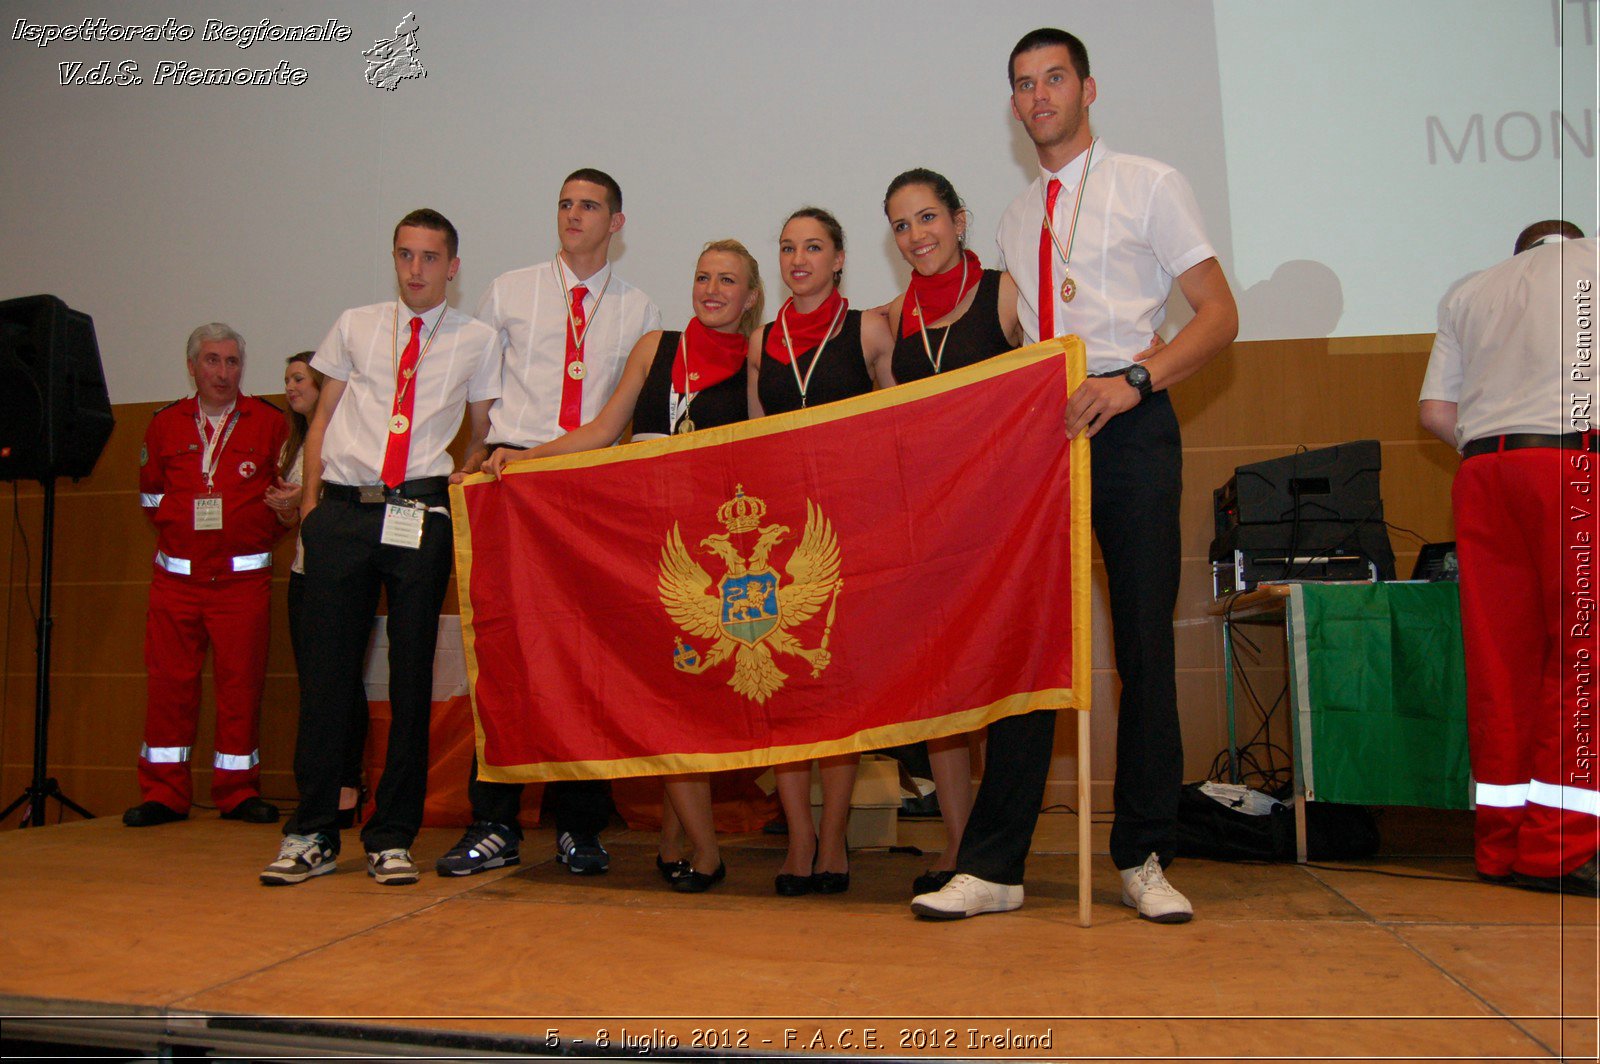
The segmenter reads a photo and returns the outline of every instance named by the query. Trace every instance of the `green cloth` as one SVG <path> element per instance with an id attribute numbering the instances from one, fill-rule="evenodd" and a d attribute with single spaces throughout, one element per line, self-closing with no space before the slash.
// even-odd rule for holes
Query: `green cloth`
<path id="1" fill-rule="evenodd" d="M 1430 584 L 1296 585 L 1291 592 L 1288 614 L 1296 728 L 1307 796 L 1313 800 L 1376 805 L 1404 805 L 1459 809 L 1470 808 L 1465 671 L 1457 585 L 1443 582 Z"/>

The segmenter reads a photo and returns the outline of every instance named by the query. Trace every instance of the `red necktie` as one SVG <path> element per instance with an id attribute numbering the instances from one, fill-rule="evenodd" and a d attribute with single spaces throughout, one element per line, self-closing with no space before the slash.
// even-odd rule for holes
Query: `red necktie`
<path id="1" fill-rule="evenodd" d="M 411 336 L 399 362 L 396 385 L 396 397 L 393 409 L 394 418 L 404 418 L 402 431 L 394 432 L 395 420 L 391 419 L 381 476 L 382 482 L 391 488 L 397 488 L 406 479 L 415 395 L 415 389 L 411 387 L 420 357 L 420 334 L 423 323 L 421 317 L 412 317 L 410 321 Z"/>
<path id="2" fill-rule="evenodd" d="M 1049 224 L 1061 187 L 1060 181 L 1052 177 L 1048 183 L 1045 210 L 1045 219 L 1042 223 L 1039 244 L 1038 339 L 1042 341 L 1055 337 L 1054 311 L 1056 294 L 1053 279 L 1053 267 L 1054 249 Z"/>
<path id="3" fill-rule="evenodd" d="M 585 316 L 583 301 L 587 293 L 586 286 L 579 284 L 570 289 L 571 311 L 566 338 L 563 391 L 558 424 L 563 430 L 570 431 L 582 424 L 582 397 L 585 368 L 581 339 L 585 332 Z"/>

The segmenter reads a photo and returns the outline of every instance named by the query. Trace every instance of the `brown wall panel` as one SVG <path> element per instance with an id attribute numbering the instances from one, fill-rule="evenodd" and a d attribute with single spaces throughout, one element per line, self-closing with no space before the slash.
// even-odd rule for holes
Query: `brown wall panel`
<path id="1" fill-rule="evenodd" d="M 1449 488 L 1457 460 L 1452 450 L 1427 436 L 1416 423 L 1416 401 L 1431 339 L 1430 335 L 1240 343 L 1173 393 L 1186 441 L 1182 579 L 1175 627 L 1188 777 L 1198 777 L 1226 742 L 1220 622 L 1209 613 L 1211 580 L 1207 554 L 1212 534 L 1211 493 L 1241 464 L 1362 437 L 1383 442 L 1383 492 L 1388 519 L 1428 540 L 1450 539 Z M 158 403 L 118 406 L 116 429 L 94 475 L 77 484 L 58 484 L 54 671 L 50 769 L 72 796 L 100 813 L 117 813 L 137 798 L 134 770 L 144 704 L 142 641 L 153 534 L 137 506 L 137 469 L 143 432 Z M 8 519 L 0 543 L 7 556 L 3 672 L 0 676 L 0 776 L 8 795 L 26 784 L 32 755 L 34 632 L 23 590 L 37 598 L 41 497 L 38 484 L 21 484 L 18 508 L 31 552 L 28 562 Z M 292 761 L 298 689 L 288 645 L 284 600 L 292 536 L 280 542 L 273 592 L 274 630 L 262 722 L 263 786 L 270 796 L 292 798 Z M 1093 663 L 1095 809 L 1108 808 L 1115 742 L 1117 685 L 1107 618 L 1103 566 L 1094 563 Z M 1247 628 L 1260 650 L 1240 650 L 1261 690 L 1275 696 L 1282 681 L 1281 628 Z M 1075 728 L 1063 719 L 1054 745 L 1051 801 L 1067 800 L 1077 771 Z M 1417 543 L 1401 533 L 1392 534 L 1400 575 L 1409 575 Z M 195 764 L 209 764 L 211 732 L 208 683 Z M 1254 713 L 1241 708 L 1241 731 L 1253 730 Z M 456 613 L 456 593 L 452 584 L 445 609 Z M 197 777 L 197 796 L 206 796 L 205 771 Z"/>

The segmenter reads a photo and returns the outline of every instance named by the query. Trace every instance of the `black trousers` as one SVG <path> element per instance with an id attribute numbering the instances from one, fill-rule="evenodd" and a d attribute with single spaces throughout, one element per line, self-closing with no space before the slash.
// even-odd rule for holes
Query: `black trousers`
<path id="1" fill-rule="evenodd" d="M 545 785 L 543 809 L 553 820 L 557 833 L 569 832 L 576 835 L 598 835 L 608 823 L 613 807 L 609 782 L 605 780 L 581 780 L 577 781 L 554 781 Z M 478 764 L 474 755 L 468 786 L 468 793 L 474 820 L 486 820 L 509 826 L 521 837 L 521 828 L 518 819 L 524 785 L 519 783 L 503 783 L 483 781 L 478 778 Z"/>
<path id="2" fill-rule="evenodd" d="M 364 684 L 359 682 L 346 698 L 349 711 L 346 759 L 340 775 L 340 786 L 356 789 L 361 787 L 363 752 L 368 729 L 369 707 Z M 298 675 L 304 688 L 308 674 L 303 659 L 303 640 L 302 621 L 304 608 L 305 574 L 290 571 L 287 592 L 288 615 L 291 643 Z"/>
<path id="3" fill-rule="evenodd" d="M 380 544 L 384 506 L 324 498 L 302 526 L 307 578 L 304 597 L 301 713 L 294 763 L 301 800 L 284 833 L 324 833 L 338 845 L 337 808 L 341 776 L 350 755 L 349 693 L 360 681 L 380 588 L 387 595 L 391 720 L 385 768 L 376 793 L 376 810 L 361 832 L 367 852 L 410 846 L 420 828 L 425 797 L 434 658 L 440 614 L 451 570 L 453 547 L 450 517 L 430 511 L 426 516 L 420 550 Z M 446 495 L 419 498 L 430 506 L 448 505 Z"/>
<path id="4" fill-rule="evenodd" d="M 1177 812 L 1183 760 L 1176 696 L 1173 620 L 1180 579 L 1181 438 L 1169 397 L 1163 391 L 1110 421 L 1091 441 L 1092 523 L 1107 573 L 1115 660 L 1122 686 L 1119 704 L 1111 855 L 1118 869 L 1136 867 L 1155 852 L 1165 867 L 1175 857 Z M 1042 801 L 1052 753 L 1055 712 L 1041 711 L 998 721 L 990 726 L 984 773 L 958 855 L 957 870 L 997 883 L 1020 884 Z"/>

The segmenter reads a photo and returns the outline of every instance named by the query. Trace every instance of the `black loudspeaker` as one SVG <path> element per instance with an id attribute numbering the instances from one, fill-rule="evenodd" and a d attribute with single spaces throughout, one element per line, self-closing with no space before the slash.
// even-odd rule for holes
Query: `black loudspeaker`
<path id="1" fill-rule="evenodd" d="M 0 481 L 33 480 L 45 481 L 60 477 L 81 478 L 91 473 L 112 432 L 114 420 L 91 316 L 73 310 L 55 296 L 39 295 L 0 302 Z"/>

